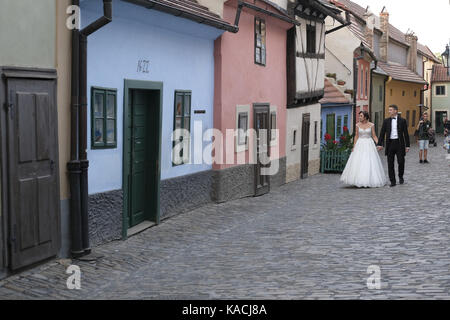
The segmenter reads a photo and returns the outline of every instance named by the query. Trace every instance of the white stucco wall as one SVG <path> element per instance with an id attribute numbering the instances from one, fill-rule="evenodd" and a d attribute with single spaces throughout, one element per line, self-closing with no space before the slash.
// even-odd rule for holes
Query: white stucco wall
<path id="1" fill-rule="evenodd" d="M 197 0 L 198 3 L 206 7 L 212 12 L 219 15 L 219 16 L 223 18 L 223 5 L 225 1 L 226 0 Z"/>
<path id="2" fill-rule="evenodd" d="M 309 153 L 309 161 L 320 160 L 320 136 L 321 104 L 313 104 L 308 106 L 297 108 L 287 110 L 286 129 L 287 127 L 286 146 L 287 172 L 287 182 L 291 182 L 300 178 L 300 174 L 301 152 L 302 130 L 303 114 L 310 114 L 310 138 L 309 142 L 310 146 Z M 317 144 L 314 144 L 315 126 L 316 120 L 318 122 L 317 135 Z M 296 131 L 296 145 L 293 145 L 293 139 L 294 131 Z M 293 175 L 292 171 L 295 171 Z"/>
<path id="3" fill-rule="evenodd" d="M 343 28 L 327 35 L 326 42 L 325 67 L 325 73 L 336 73 L 337 80 L 345 80 L 347 89 L 353 89 L 353 52 L 360 44 L 360 40 L 347 28 Z M 332 19 L 327 18 L 326 24 L 328 30 L 336 26 L 332 24 Z"/>

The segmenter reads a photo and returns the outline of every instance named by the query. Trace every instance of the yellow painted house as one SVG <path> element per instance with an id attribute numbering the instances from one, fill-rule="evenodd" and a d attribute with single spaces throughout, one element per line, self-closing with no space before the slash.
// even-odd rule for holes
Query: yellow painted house
<path id="1" fill-rule="evenodd" d="M 403 118 L 407 121 L 409 134 L 413 135 L 415 131 L 415 127 L 420 119 L 421 90 L 423 90 L 426 82 L 422 77 L 403 66 L 380 62 L 379 65 L 389 76 L 385 89 L 385 113 L 388 117 L 388 109 L 390 105 L 394 104 L 399 107 L 399 112 Z"/>

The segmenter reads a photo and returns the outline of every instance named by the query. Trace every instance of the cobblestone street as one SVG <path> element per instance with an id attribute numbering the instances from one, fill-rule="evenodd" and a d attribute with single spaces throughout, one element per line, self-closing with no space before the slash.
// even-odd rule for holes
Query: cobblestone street
<path id="1" fill-rule="evenodd" d="M 94 249 L 95 253 L 105 256 L 95 262 L 72 261 L 81 268 L 81 290 L 67 290 L 66 283 L 68 276 L 65 272 L 68 262 L 55 260 L 7 279 L 0 282 L 0 299 L 254 299 L 450 299 L 450 211 L 449 164 L 440 137 L 438 147 L 430 149 L 429 164 L 419 164 L 417 146 L 413 147 L 407 158 L 405 179 L 407 185 L 374 189 L 359 189 L 344 187 L 339 183 L 339 175 L 318 175 L 306 180 L 285 185 L 260 198 L 248 198 L 217 205 L 209 205 L 188 213 L 174 217 L 125 241 L 113 242 Z M 367 267 L 377 265 L 381 270 L 381 290 L 367 289 Z"/>

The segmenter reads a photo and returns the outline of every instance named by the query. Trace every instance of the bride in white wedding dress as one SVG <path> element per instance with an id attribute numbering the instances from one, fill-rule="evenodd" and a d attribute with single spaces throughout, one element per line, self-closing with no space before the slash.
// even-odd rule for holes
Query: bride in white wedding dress
<path id="1" fill-rule="evenodd" d="M 345 184 L 362 188 L 377 188 L 385 186 L 387 181 L 383 166 L 379 155 L 376 146 L 378 139 L 375 132 L 374 124 L 369 122 L 369 114 L 365 111 L 361 111 L 359 115 L 360 118 L 355 130 L 355 143 L 352 152 L 340 179 Z"/>

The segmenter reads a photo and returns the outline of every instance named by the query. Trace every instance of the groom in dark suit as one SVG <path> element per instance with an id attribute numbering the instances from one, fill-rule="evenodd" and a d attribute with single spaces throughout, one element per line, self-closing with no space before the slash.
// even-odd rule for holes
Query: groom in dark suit
<path id="1" fill-rule="evenodd" d="M 396 180 L 394 164 L 395 156 L 397 156 L 399 176 L 399 180 L 400 184 L 404 184 L 404 179 L 405 159 L 406 153 L 408 153 L 410 149 L 410 142 L 406 120 L 402 118 L 398 115 L 398 107 L 395 105 L 390 105 L 389 110 L 390 118 L 385 119 L 380 133 L 378 145 L 378 151 L 382 150 L 384 145 L 386 146 L 386 155 L 388 159 L 388 164 L 389 176 L 391 183 L 391 187 L 396 186 Z"/>

